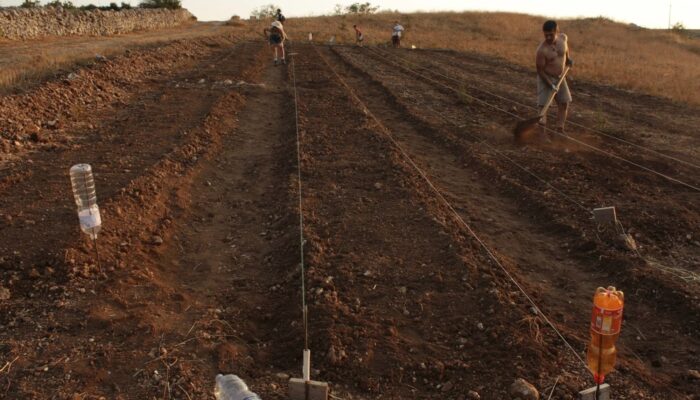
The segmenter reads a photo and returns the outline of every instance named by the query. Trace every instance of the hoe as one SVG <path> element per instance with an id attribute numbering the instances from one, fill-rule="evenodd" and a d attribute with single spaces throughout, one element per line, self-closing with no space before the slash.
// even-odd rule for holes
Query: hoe
<path id="1" fill-rule="evenodd" d="M 544 106 L 538 115 L 521 121 L 517 124 L 513 131 L 516 142 L 525 142 L 532 136 L 539 122 L 546 114 L 558 91 L 561 84 L 563 83 L 570 68 L 567 66 L 562 73 L 561 77 L 556 85 L 556 89 L 552 92 Z"/>

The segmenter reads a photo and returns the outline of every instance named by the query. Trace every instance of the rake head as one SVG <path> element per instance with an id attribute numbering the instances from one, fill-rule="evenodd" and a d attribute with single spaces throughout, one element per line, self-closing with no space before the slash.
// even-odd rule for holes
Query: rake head
<path id="1" fill-rule="evenodd" d="M 536 132 L 537 127 L 541 117 L 538 116 L 518 122 L 513 131 L 514 138 L 516 142 L 521 143 L 530 141 Z"/>

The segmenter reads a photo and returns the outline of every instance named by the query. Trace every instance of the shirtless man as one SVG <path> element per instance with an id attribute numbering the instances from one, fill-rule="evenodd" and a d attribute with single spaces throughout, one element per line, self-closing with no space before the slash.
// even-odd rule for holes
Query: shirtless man
<path id="1" fill-rule="evenodd" d="M 359 28 L 358 29 L 357 25 L 353 25 L 354 31 L 355 29 L 356 39 L 356 45 L 362 47 L 364 38 L 363 34 Z"/>
<path id="2" fill-rule="evenodd" d="M 550 20 L 543 24 L 544 41 L 538 46 L 536 54 L 536 64 L 538 76 L 537 88 L 538 102 L 538 106 L 543 107 L 551 94 L 555 89 L 560 77 L 563 72 L 566 65 L 573 66 L 573 61 L 569 57 L 568 39 L 567 35 L 560 33 L 556 21 Z M 558 118 L 556 128 L 558 132 L 563 134 L 568 110 L 568 106 L 572 99 L 566 80 L 564 80 L 555 96 L 555 100 L 558 108 Z M 540 122 L 546 126 L 546 114 Z"/>

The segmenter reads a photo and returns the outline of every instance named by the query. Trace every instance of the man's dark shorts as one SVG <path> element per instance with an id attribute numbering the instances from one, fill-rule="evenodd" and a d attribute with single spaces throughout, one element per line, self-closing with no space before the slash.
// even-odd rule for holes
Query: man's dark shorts
<path id="1" fill-rule="evenodd" d="M 282 39 L 281 35 L 277 34 L 271 34 L 269 38 L 269 40 L 270 44 L 274 45 L 278 45 L 282 43 Z"/>

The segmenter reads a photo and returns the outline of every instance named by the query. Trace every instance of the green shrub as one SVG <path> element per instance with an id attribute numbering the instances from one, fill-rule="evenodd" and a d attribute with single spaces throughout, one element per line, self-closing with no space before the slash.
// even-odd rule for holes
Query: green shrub
<path id="1" fill-rule="evenodd" d="M 143 0 L 139 5 L 139 7 L 144 8 L 156 8 L 177 9 L 182 9 L 181 0 Z"/>
<path id="2" fill-rule="evenodd" d="M 33 8 L 40 7 L 40 1 L 38 0 L 24 0 L 24 1 L 20 6 L 20 7 L 25 8 Z"/>

